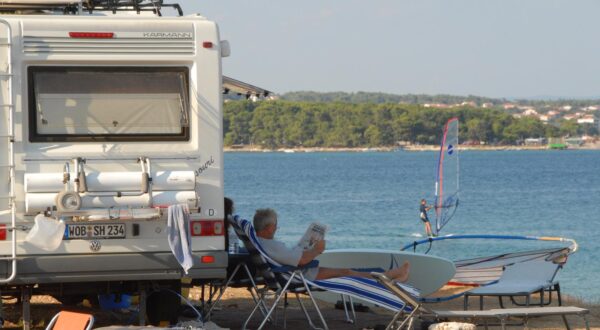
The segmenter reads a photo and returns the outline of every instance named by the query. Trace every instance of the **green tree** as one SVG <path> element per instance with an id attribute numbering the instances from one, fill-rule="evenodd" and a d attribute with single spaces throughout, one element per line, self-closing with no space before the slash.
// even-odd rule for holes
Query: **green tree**
<path id="1" fill-rule="evenodd" d="M 576 121 L 577 120 L 561 120 L 559 123 L 559 132 L 560 136 L 573 136 L 577 135 L 578 129 L 578 125 Z"/>
<path id="2" fill-rule="evenodd" d="M 373 147 L 375 147 L 383 145 L 382 140 L 382 134 L 378 127 L 373 125 L 371 125 L 366 129 L 365 134 L 365 139 L 367 140 L 368 146 Z"/>

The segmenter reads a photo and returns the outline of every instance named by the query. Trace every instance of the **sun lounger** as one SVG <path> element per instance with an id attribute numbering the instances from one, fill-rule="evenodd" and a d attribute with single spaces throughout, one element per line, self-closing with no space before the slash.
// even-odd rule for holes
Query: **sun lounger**
<path id="1" fill-rule="evenodd" d="M 394 282 L 381 273 L 372 273 L 380 283 L 403 299 L 413 310 L 403 321 L 404 311 L 398 311 L 386 328 L 390 330 L 394 329 L 399 330 L 403 328 L 410 329 L 415 317 L 423 319 L 433 319 L 439 321 L 446 319 L 464 319 L 483 320 L 487 322 L 489 320 L 494 320 L 500 323 L 502 329 L 506 329 L 507 321 L 517 318 L 522 320 L 526 326 L 530 318 L 549 316 L 561 316 L 567 329 L 570 329 L 566 316 L 569 315 L 576 315 L 583 318 L 587 329 L 589 330 L 589 324 L 587 318 L 588 310 L 582 308 L 570 306 L 551 307 L 517 308 L 502 309 L 480 310 L 471 311 L 467 310 L 456 311 L 446 310 L 435 310 L 424 307 L 420 301 Z"/>
<path id="2" fill-rule="evenodd" d="M 367 278 L 344 277 L 312 281 L 306 280 L 302 274 L 302 268 L 291 266 L 282 265 L 271 259 L 261 246 L 257 238 L 252 224 L 248 221 L 235 216 L 233 220 L 233 225 L 243 231 L 242 235 L 236 231 L 244 243 L 251 243 L 249 247 L 257 250 L 263 258 L 268 269 L 267 272 L 263 272 L 263 277 L 268 278 L 267 274 L 270 272 L 275 273 L 277 281 L 276 296 L 274 303 L 266 314 L 265 318 L 259 327 L 259 329 L 263 327 L 272 314 L 281 298 L 288 292 L 295 293 L 305 293 L 309 296 L 320 318 L 324 328 L 327 329 L 327 325 L 312 295 L 311 290 L 325 290 L 349 296 L 353 296 L 391 310 L 396 311 L 405 308 L 406 304 L 396 295 L 386 289 L 375 280 Z M 253 315 L 263 304 L 264 299 L 261 299 L 246 321 L 244 328 Z M 301 306 L 311 326 L 314 327 L 303 305 Z"/>
<path id="3" fill-rule="evenodd" d="M 542 306 L 551 304 L 553 291 L 557 292 L 558 302 L 558 306 L 562 305 L 559 283 L 554 280 L 557 273 L 562 266 L 551 261 L 541 260 L 526 261 L 507 266 L 499 279 L 495 283 L 473 289 L 465 293 L 464 298 L 464 310 L 468 309 L 468 301 L 471 296 L 479 296 L 480 300 L 480 309 L 483 309 L 483 296 L 497 296 L 501 307 L 504 308 L 502 297 L 510 297 L 514 304 L 521 306 L 530 306 L 531 294 L 540 293 L 540 301 L 536 304 Z M 525 297 L 525 304 L 519 303 L 513 298 L 519 296 Z M 548 292 L 548 302 L 545 301 L 545 293 Z"/>

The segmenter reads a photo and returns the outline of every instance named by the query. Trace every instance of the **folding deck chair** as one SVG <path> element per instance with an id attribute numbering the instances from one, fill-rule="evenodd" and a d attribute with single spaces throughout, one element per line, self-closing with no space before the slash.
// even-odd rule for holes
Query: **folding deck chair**
<path id="1" fill-rule="evenodd" d="M 480 304 L 480 310 L 483 309 L 483 296 L 498 296 L 500 307 L 504 308 L 502 297 L 509 297 L 513 303 L 518 306 L 530 306 L 531 294 L 540 293 L 540 302 L 535 304 L 540 306 L 549 305 L 552 301 L 552 292 L 557 292 L 558 306 L 562 306 L 562 300 L 560 292 L 560 285 L 555 279 L 557 273 L 562 266 L 561 264 L 556 264 L 551 261 L 547 261 L 543 259 L 522 262 L 507 266 L 499 279 L 492 284 L 476 288 L 466 292 L 464 296 L 464 309 L 468 310 L 468 301 L 471 296 L 479 296 Z M 521 296 L 525 297 L 525 303 L 520 303 L 513 299 L 517 296 Z M 548 292 L 548 301 L 545 301 L 545 293 Z"/>
<path id="2" fill-rule="evenodd" d="M 522 319 L 526 328 L 529 319 L 534 317 L 553 316 L 561 316 L 567 329 L 570 329 L 566 316 L 569 315 L 576 315 L 582 317 L 585 323 L 586 329 L 590 330 L 587 316 L 589 310 L 577 307 L 570 306 L 550 307 L 517 308 L 482 310 L 476 310 L 472 311 L 466 310 L 457 311 L 445 310 L 435 310 L 424 307 L 419 300 L 387 277 L 383 274 L 379 273 L 372 273 L 375 278 L 385 287 L 405 301 L 412 310 L 404 320 L 400 321 L 405 314 L 404 310 L 397 312 L 389 324 L 387 325 L 386 330 L 399 330 L 405 327 L 411 329 L 415 317 L 426 319 L 433 319 L 439 321 L 447 319 L 471 319 L 475 320 L 479 319 L 484 321 L 491 320 L 499 321 L 502 329 L 506 329 L 507 323 L 510 319 L 517 318 Z"/>
<path id="3" fill-rule="evenodd" d="M 90 314 L 79 313 L 66 311 L 59 311 L 51 320 L 45 330 L 91 330 L 94 323 L 94 317 Z"/>
<path id="4" fill-rule="evenodd" d="M 275 288 L 271 285 L 270 289 L 275 291 L 275 299 L 271 307 L 267 312 L 264 319 L 257 329 L 262 329 L 271 316 L 281 299 L 288 293 L 296 294 L 297 298 L 310 326 L 315 328 L 306 309 L 298 297 L 299 292 L 308 295 L 316 310 L 324 329 L 329 329 L 310 290 L 326 290 L 348 296 L 353 296 L 373 303 L 379 306 L 395 311 L 403 309 L 406 305 L 400 298 L 386 289 L 375 280 L 367 278 L 343 277 L 324 280 L 309 281 L 303 276 L 301 267 L 282 265 L 271 259 L 260 245 L 252 224 L 236 215 L 232 220 L 232 224 L 241 239 L 248 248 L 258 251 L 269 269 L 262 273 L 265 279 L 269 279 L 268 273 L 273 274 L 277 282 Z M 264 305 L 264 293 L 259 302 L 255 307 L 244 324 L 244 329 L 257 310 Z M 408 291 L 416 289 L 407 287 Z M 239 234 L 238 229 L 243 231 Z M 306 265 L 311 267 L 314 265 Z"/>
<path id="5" fill-rule="evenodd" d="M 221 299 L 227 288 L 232 287 L 246 287 L 250 293 L 252 298 L 264 315 L 266 315 L 267 308 L 264 302 L 259 299 L 260 290 L 258 285 L 264 285 L 271 288 L 275 288 L 277 284 L 274 275 L 268 272 L 268 267 L 257 249 L 252 245 L 240 226 L 229 217 L 228 221 L 243 244 L 246 249 L 248 256 L 245 260 L 239 261 L 224 284 L 219 289 L 217 298 L 209 305 L 205 315 L 206 320 L 210 320 L 211 314 L 214 309 Z M 245 279 L 240 280 L 236 280 L 237 274 L 245 275 Z M 255 273 L 250 270 L 254 267 Z M 209 302 L 213 297 L 212 293 Z"/>

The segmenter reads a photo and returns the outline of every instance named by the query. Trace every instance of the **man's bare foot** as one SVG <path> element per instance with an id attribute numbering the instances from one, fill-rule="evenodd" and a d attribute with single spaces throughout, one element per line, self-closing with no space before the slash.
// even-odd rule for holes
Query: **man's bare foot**
<path id="1" fill-rule="evenodd" d="M 408 261 L 405 261 L 401 267 L 396 268 L 389 270 L 385 273 L 386 276 L 396 281 L 400 282 L 404 282 L 408 279 L 410 270 L 410 265 Z"/>

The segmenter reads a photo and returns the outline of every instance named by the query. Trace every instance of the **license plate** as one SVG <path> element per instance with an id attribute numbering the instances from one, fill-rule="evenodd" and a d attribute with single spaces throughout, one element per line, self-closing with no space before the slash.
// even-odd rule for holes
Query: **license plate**
<path id="1" fill-rule="evenodd" d="M 122 238 L 126 238 L 125 231 L 125 224 L 68 224 L 65 229 L 64 239 L 68 240 L 75 239 L 101 239 Z"/>

